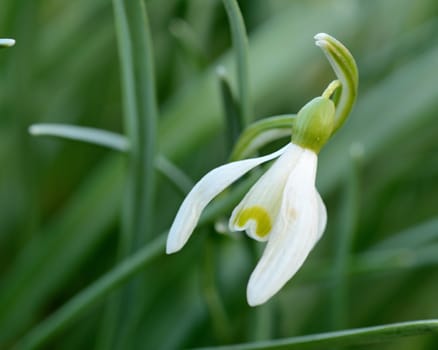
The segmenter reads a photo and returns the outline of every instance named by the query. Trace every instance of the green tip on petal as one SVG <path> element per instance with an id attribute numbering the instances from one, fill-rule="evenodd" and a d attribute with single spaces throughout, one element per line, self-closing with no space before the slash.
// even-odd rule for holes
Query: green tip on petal
<path id="1" fill-rule="evenodd" d="M 272 221 L 270 216 L 268 212 L 263 207 L 259 206 L 253 206 L 243 210 L 237 215 L 236 219 L 235 224 L 240 227 L 244 227 L 249 220 L 254 220 L 256 223 L 256 229 L 255 233 L 258 237 L 263 238 L 267 236 L 271 232 L 272 226 Z"/>
<path id="2" fill-rule="evenodd" d="M 299 111 L 294 124 L 291 141 L 295 144 L 318 153 L 331 136 L 334 126 L 335 106 L 332 100 L 325 96 L 321 96 L 313 99 L 309 102 Z"/>

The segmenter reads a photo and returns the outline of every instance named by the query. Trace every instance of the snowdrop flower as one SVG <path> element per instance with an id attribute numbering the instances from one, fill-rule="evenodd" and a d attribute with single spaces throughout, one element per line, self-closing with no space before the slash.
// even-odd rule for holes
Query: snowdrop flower
<path id="1" fill-rule="evenodd" d="M 335 105 L 326 95 L 312 100 L 300 110 L 293 125 L 291 142 L 276 152 L 265 156 L 228 163 L 212 170 L 198 182 L 184 200 L 171 227 L 168 237 L 166 250 L 168 254 L 179 251 L 185 244 L 195 228 L 203 210 L 211 200 L 236 180 L 252 169 L 261 164 L 277 158 L 270 168 L 253 186 L 233 211 L 229 221 L 229 228 L 234 231 L 245 231 L 250 237 L 259 241 L 268 241 L 265 250 L 250 278 L 247 289 L 247 298 L 250 305 L 255 306 L 263 303 L 280 290 L 285 283 L 295 274 L 321 236 L 325 229 L 327 217 L 325 205 L 315 187 L 315 181 L 317 166 L 317 154 L 331 135 L 334 125 Z"/>

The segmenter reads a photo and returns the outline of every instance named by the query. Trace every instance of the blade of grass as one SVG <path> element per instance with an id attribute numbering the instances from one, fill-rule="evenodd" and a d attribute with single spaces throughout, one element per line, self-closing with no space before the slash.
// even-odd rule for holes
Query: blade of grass
<path id="1" fill-rule="evenodd" d="M 133 246 L 138 247 L 144 240 L 151 226 L 153 190 L 153 170 L 155 151 L 155 132 L 157 116 L 157 109 L 155 95 L 152 48 L 145 7 L 142 2 L 138 0 L 132 1 L 114 0 L 113 5 L 121 68 L 124 109 L 124 120 L 126 132 L 131 145 L 131 152 L 129 164 L 127 197 L 124 207 L 124 241 L 122 250 L 126 252 L 132 251 Z"/>
<path id="2" fill-rule="evenodd" d="M 228 17 L 232 35 L 233 47 L 235 51 L 236 59 L 236 65 L 238 80 L 239 101 L 240 111 L 240 123 L 242 126 L 246 126 L 253 120 L 250 98 L 251 98 L 250 87 L 248 51 L 248 41 L 244 21 L 240 10 L 237 1 L 233 0 L 222 0 Z"/>
<path id="3" fill-rule="evenodd" d="M 128 159 L 128 165 L 125 196 L 122 211 L 122 228 L 120 239 L 119 251 L 121 257 L 127 256 L 145 243 L 147 238 L 151 238 L 153 225 L 153 204 L 155 176 L 154 168 L 156 145 L 156 132 L 157 110 L 155 90 L 155 82 L 153 62 L 153 49 L 149 31 L 149 27 L 145 4 L 140 0 L 131 1 L 113 0 L 114 15 L 119 55 L 120 59 L 125 128 L 131 147 Z M 142 303 L 141 293 L 142 283 L 138 280 L 132 282 L 121 294 L 118 302 L 111 300 L 108 306 L 110 315 L 116 313 L 113 324 L 104 323 L 103 337 L 110 339 L 117 327 L 117 320 L 122 328 L 122 334 L 124 329 L 129 329 L 131 321 Z M 123 335 L 119 334 L 119 339 L 124 339 Z"/>
<path id="4" fill-rule="evenodd" d="M 86 142 L 110 148 L 118 151 L 125 152 L 129 150 L 129 144 L 127 138 L 122 135 L 104 130 L 94 128 L 78 126 L 57 124 L 34 124 L 29 127 L 29 134 L 36 136 L 53 136 L 78 141 Z"/>
<path id="5" fill-rule="evenodd" d="M 238 139 L 242 131 L 242 121 L 239 116 L 239 112 L 238 107 L 233 94 L 230 83 L 226 75 L 226 71 L 223 66 L 219 66 L 216 71 L 218 77 L 221 96 L 225 119 L 225 136 L 227 148 L 227 154 L 230 154 L 232 150 L 234 145 Z"/>
<path id="6" fill-rule="evenodd" d="M 345 346 L 371 344 L 384 342 L 403 337 L 415 336 L 432 333 L 438 333 L 438 320 L 420 320 L 416 321 L 398 323 L 333 332 L 316 334 L 276 340 L 226 346 L 203 348 L 205 350 L 209 349 L 213 350 L 257 350 L 304 349 L 316 348 L 325 349 L 330 346 Z"/>

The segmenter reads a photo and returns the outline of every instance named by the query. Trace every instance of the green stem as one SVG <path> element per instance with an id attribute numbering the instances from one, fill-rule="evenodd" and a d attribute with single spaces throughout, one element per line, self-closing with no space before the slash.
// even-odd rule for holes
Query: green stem
<path id="1" fill-rule="evenodd" d="M 251 109 L 250 96 L 249 66 L 248 59 L 248 42 L 247 35 L 243 18 L 237 2 L 236 0 L 223 0 L 223 2 L 229 21 L 231 29 L 233 45 L 236 55 L 236 63 L 238 79 L 239 100 L 241 109 L 241 125 L 248 126 L 253 118 Z"/>
<path id="2" fill-rule="evenodd" d="M 438 320 L 421 320 L 416 321 L 397 323 L 377 326 L 324 333 L 261 342 L 240 344 L 225 346 L 203 348 L 201 349 L 222 350 L 265 350 L 308 349 L 312 348 L 325 349 L 329 346 L 343 346 L 360 345 L 383 342 L 402 337 L 414 336 L 431 333 L 438 333 Z"/>
<path id="3" fill-rule="evenodd" d="M 144 244 L 152 235 L 153 222 L 154 170 L 156 143 L 156 133 L 157 110 L 154 80 L 153 53 L 145 5 L 142 0 L 113 0 L 113 5 L 121 73 L 124 113 L 124 124 L 131 148 L 129 154 L 125 196 L 122 211 L 122 226 L 119 249 L 120 258 L 131 254 Z M 142 296 L 143 281 L 139 279 L 130 283 L 119 297 L 118 303 L 108 303 L 108 315 L 118 315 L 113 323 L 104 324 L 103 337 L 113 335 L 118 329 L 118 339 L 122 344 L 126 339 L 125 335 L 129 332 L 137 313 L 141 311 L 143 302 Z M 116 324 L 117 318 L 120 324 Z"/>
<path id="4" fill-rule="evenodd" d="M 124 229 L 126 252 L 132 251 L 136 247 L 140 246 L 144 239 L 145 235 L 150 235 L 152 213 L 154 161 L 157 112 L 155 94 L 152 47 L 145 8 L 142 1 L 138 0 L 133 1 L 113 0 L 114 12 L 120 59 L 122 79 L 122 87 L 124 103 L 124 117 L 126 130 L 131 146 L 131 153 L 129 159 L 128 186 L 124 217 L 125 222 Z"/>
<path id="5" fill-rule="evenodd" d="M 263 119 L 252 124 L 245 129 L 236 143 L 230 158 L 231 162 L 242 159 L 248 156 L 267 143 L 284 136 L 290 136 L 295 115 L 291 114 L 289 115 L 285 115 L 275 116 Z"/>

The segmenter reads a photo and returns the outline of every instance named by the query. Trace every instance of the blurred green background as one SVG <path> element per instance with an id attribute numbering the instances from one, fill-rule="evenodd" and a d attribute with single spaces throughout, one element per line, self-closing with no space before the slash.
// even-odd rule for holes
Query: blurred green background
<path id="1" fill-rule="evenodd" d="M 109 348 L 120 349 L 174 349 L 269 339 L 418 319 L 438 317 L 438 38 L 438 3 L 434 0 L 241 0 L 240 5 L 249 35 L 252 103 L 256 118 L 295 112 L 310 99 L 320 94 L 334 75 L 320 50 L 314 46 L 313 35 L 325 31 L 343 42 L 356 58 L 361 76 L 358 103 L 345 126 L 320 154 L 318 185 L 330 214 L 326 233 L 296 277 L 266 305 L 255 309 L 247 306 L 245 296 L 246 281 L 256 262 L 242 235 L 216 235 L 210 226 L 196 232 L 182 253 L 158 258 L 141 276 L 147 286 L 134 321 L 105 333 L 107 303 L 103 300 L 48 343 L 47 349 Z M 74 142 L 28 136 L 28 125 L 39 122 L 68 123 L 122 132 L 122 109 L 119 63 L 111 1 L 0 0 L 0 37 L 17 39 L 17 46 L 0 52 L 0 348 L 9 348 L 25 333 L 116 264 L 124 172 L 123 156 L 96 146 Z M 231 80 L 235 79 L 229 24 L 220 0 L 146 0 L 154 49 L 156 83 L 160 113 L 158 131 L 159 150 L 196 181 L 210 169 L 227 161 L 223 111 L 215 68 L 224 65 Z M 183 197 L 167 179 L 157 173 L 154 223 L 151 231 L 157 235 L 169 227 Z M 438 337 L 428 335 L 363 347 L 367 349 L 438 349 Z M 344 267 L 339 267 L 339 248 L 351 233 L 352 251 Z M 212 277 L 226 312 L 217 311 L 208 288 Z M 360 159 L 350 157 L 351 145 L 364 151 Z"/>

